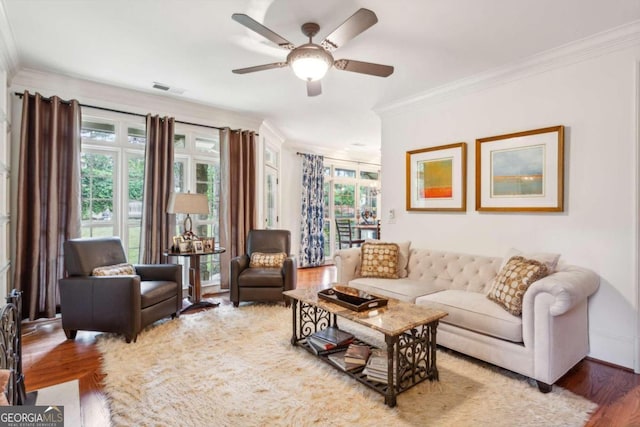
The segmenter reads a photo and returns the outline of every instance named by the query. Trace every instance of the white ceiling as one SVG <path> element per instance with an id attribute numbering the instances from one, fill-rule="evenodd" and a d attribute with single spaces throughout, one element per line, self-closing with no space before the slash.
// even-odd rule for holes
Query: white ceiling
<path id="1" fill-rule="evenodd" d="M 337 149 L 378 150 L 380 143 L 380 121 L 372 109 L 457 80 L 510 64 L 537 53 L 640 19 L 640 0 L 310 0 L 1 0 L 17 52 L 18 67 L 47 71 L 159 94 L 151 86 L 154 81 L 185 90 L 183 95 L 169 95 L 223 108 L 251 113 L 263 117 L 294 145 L 311 144 Z M 322 29 L 314 40 L 319 42 L 360 7 L 372 9 L 380 21 L 333 54 L 336 59 L 345 58 L 394 65 L 396 72 L 386 79 L 331 69 L 322 82 L 323 95 L 313 98 L 307 98 L 305 84 L 286 68 L 243 75 L 232 74 L 231 69 L 282 61 L 287 53 L 231 19 L 232 12 L 246 13 L 296 45 L 307 42 L 299 28 L 305 21 L 317 22 Z"/>

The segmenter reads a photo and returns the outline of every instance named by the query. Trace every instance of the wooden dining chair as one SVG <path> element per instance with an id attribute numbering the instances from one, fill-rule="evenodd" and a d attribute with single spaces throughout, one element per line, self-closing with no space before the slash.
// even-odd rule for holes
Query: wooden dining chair
<path id="1" fill-rule="evenodd" d="M 362 239 L 355 239 L 353 235 L 353 229 L 352 225 L 351 220 L 347 219 L 335 219 L 337 235 L 339 245 L 339 249 L 342 249 L 344 244 L 348 247 L 360 246 L 366 240 Z"/>

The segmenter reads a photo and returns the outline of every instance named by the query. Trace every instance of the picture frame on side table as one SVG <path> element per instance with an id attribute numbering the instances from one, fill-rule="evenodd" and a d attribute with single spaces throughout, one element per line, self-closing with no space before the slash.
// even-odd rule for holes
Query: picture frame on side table
<path id="1" fill-rule="evenodd" d="M 204 252 L 203 243 L 201 240 L 195 240 L 192 242 L 193 246 L 193 251 L 196 253 L 202 253 Z"/>
<path id="2" fill-rule="evenodd" d="M 215 244 L 215 240 L 212 236 L 211 238 L 206 238 L 202 239 L 203 244 L 203 248 L 205 252 L 213 252 Z"/>
<path id="3" fill-rule="evenodd" d="M 476 141 L 476 211 L 523 212 L 562 212 L 564 208 L 564 125 L 544 128 L 478 139 Z"/>
<path id="4" fill-rule="evenodd" d="M 182 253 L 187 253 L 191 252 L 191 243 L 187 241 L 181 241 L 179 244 L 179 252 Z"/>
<path id="5" fill-rule="evenodd" d="M 466 171 L 467 167 L 466 146 L 465 142 L 407 151 L 406 156 L 406 211 L 466 211 Z"/>

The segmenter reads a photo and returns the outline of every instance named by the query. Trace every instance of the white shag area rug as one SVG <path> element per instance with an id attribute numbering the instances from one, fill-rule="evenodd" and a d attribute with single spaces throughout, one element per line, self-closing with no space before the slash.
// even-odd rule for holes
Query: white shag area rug
<path id="1" fill-rule="evenodd" d="M 121 336 L 103 334 L 97 343 L 102 354 L 106 391 L 110 404 L 113 424 L 117 426 L 325 426 L 366 426 L 375 425 L 400 426 L 579 426 L 584 424 L 597 405 L 556 386 L 547 394 L 540 393 L 534 383 L 518 375 L 468 360 L 440 350 L 437 355 L 440 382 L 425 381 L 398 396 L 396 408 L 387 407 L 382 396 L 311 355 L 306 350 L 291 346 L 291 309 L 280 306 L 246 305 L 238 308 L 224 306 L 151 326 L 138 336 L 136 343 L 127 344 Z M 351 331 L 369 333 L 367 328 L 339 319 L 340 326 Z"/>

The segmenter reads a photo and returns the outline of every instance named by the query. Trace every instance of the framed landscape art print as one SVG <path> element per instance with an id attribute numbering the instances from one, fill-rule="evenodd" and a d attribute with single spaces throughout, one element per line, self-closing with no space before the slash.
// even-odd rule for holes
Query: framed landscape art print
<path id="1" fill-rule="evenodd" d="M 453 144 L 426 148 L 406 152 L 406 210 L 411 211 L 466 211 L 466 143 L 462 142 Z"/>
<path id="2" fill-rule="evenodd" d="M 564 153 L 564 126 L 551 127 L 479 139 L 476 140 L 476 211 L 514 211 L 529 212 L 538 211 L 559 212 L 563 211 Z"/>

